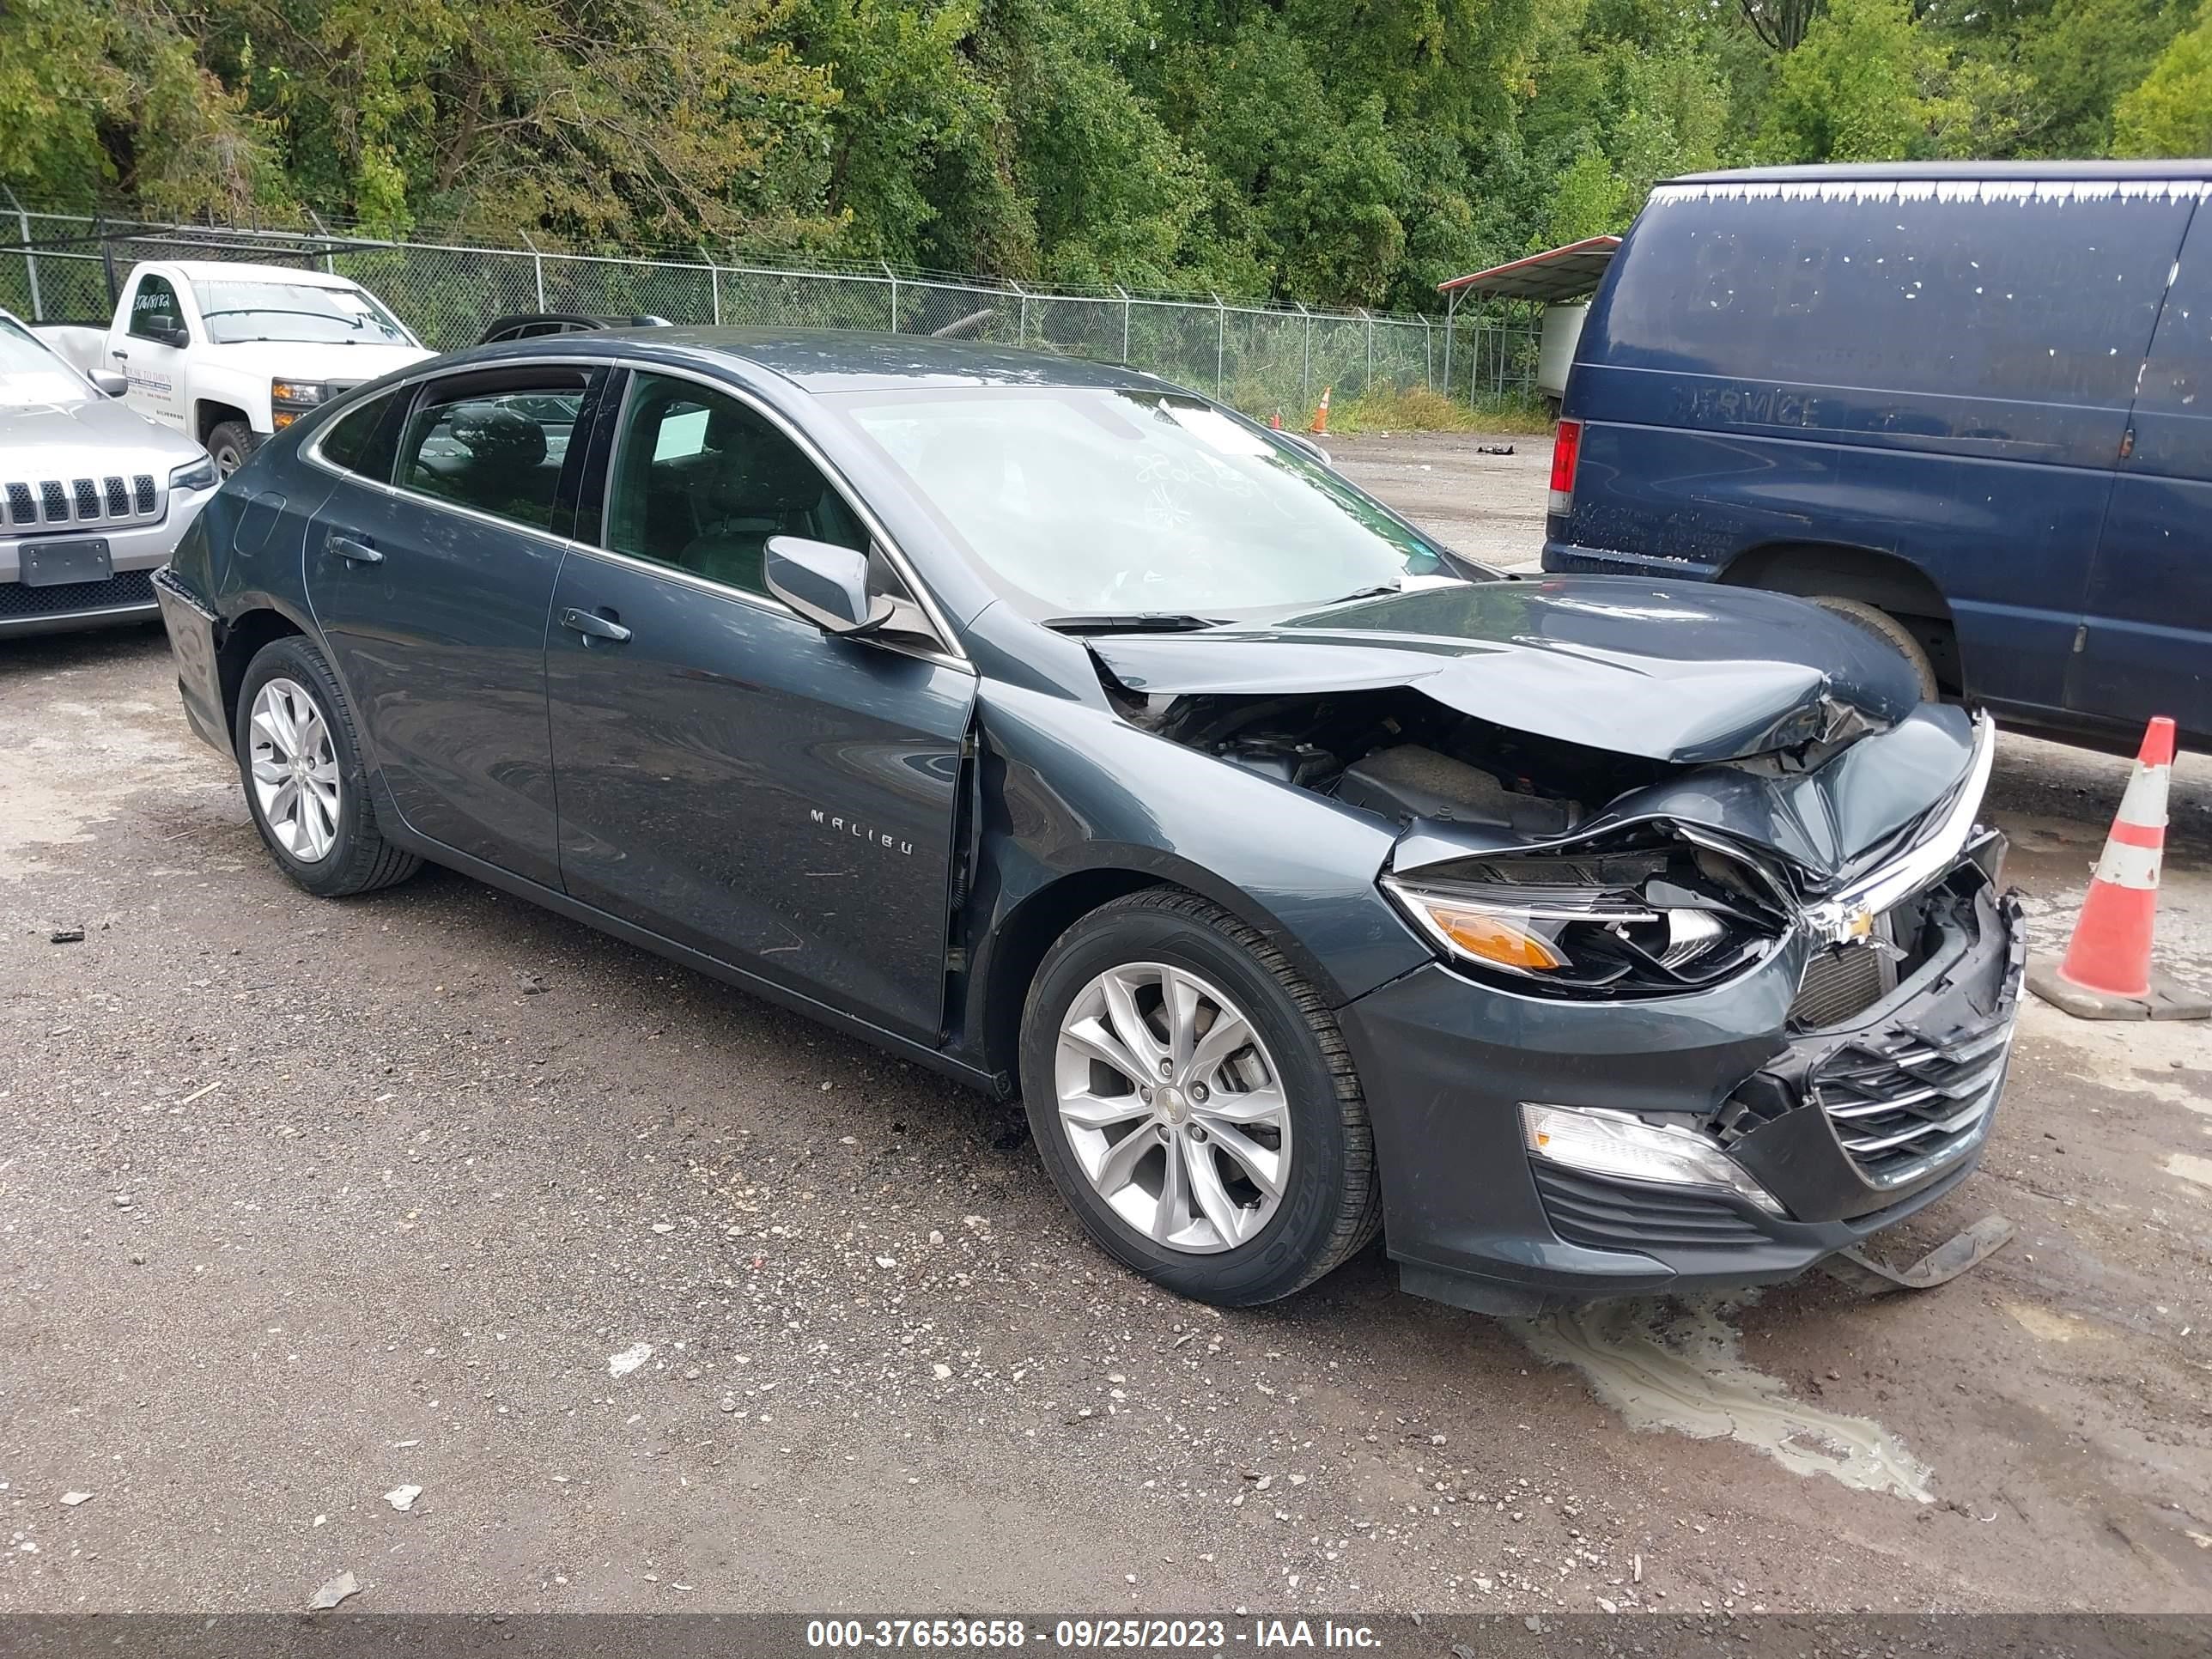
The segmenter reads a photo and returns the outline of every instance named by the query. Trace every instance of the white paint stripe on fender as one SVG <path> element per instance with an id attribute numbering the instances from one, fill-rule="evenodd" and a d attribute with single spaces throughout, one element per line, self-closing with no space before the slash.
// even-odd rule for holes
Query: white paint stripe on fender
<path id="1" fill-rule="evenodd" d="M 2145 829 L 2164 829 L 2168 824 L 2167 806 L 2170 767 L 2163 764 L 2153 766 L 2138 766 L 2130 778 L 2117 815 L 2121 821 Z"/>
<path id="2" fill-rule="evenodd" d="M 2154 890 L 2158 887 L 2161 848 L 2140 848 L 2116 841 L 2108 841 L 2096 867 L 2094 879 L 2110 885 L 2138 890 Z"/>

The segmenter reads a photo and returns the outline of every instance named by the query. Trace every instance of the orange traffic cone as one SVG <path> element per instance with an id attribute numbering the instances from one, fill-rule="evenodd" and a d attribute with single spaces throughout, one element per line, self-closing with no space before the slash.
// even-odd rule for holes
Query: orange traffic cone
<path id="1" fill-rule="evenodd" d="M 1331 395 L 1334 386 L 1325 386 L 1323 396 L 1317 407 L 1309 430 L 1311 434 L 1326 435 Z"/>
<path id="2" fill-rule="evenodd" d="M 1280 410 L 1277 410 L 1270 417 L 1269 425 L 1271 429 L 1279 431 L 1283 429 L 1284 425 Z"/>
<path id="3" fill-rule="evenodd" d="M 2150 720 L 2131 775 L 2063 958 L 2055 964 L 2042 959 L 2030 964 L 2027 983 L 2039 996 L 2076 1018 L 2115 1019 L 2212 1018 L 2212 1003 L 2155 971 L 2151 963 L 2156 898 L 2165 836 L 2169 777 L 2175 752 L 2175 723 L 2162 715 Z"/>

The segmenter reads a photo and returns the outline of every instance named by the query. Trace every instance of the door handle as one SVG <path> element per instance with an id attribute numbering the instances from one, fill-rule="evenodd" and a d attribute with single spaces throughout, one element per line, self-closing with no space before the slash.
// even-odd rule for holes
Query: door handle
<path id="1" fill-rule="evenodd" d="M 350 562 L 373 565 L 383 562 L 384 555 L 365 542 L 353 538 L 334 534 L 328 538 L 327 544 L 330 550 Z"/>
<path id="2" fill-rule="evenodd" d="M 111 356 L 117 361 L 127 361 L 129 355 L 127 351 L 117 349 L 111 351 Z"/>
<path id="3" fill-rule="evenodd" d="M 594 638 L 617 642 L 628 641 L 632 636 L 630 629 L 607 617 L 572 607 L 564 610 L 561 617 L 562 625 L 586 636 L 586 642 Z"/>

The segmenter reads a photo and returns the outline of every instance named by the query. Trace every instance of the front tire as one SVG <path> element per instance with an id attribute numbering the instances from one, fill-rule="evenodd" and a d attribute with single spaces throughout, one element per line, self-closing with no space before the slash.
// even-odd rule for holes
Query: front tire
<path id="1" fill-rule="evenodd" d="M 1352 1058 L 1327 1003 L 1263 935 L 1195 894 L 1163 888 L 1119 898 L 1084 917 L 1047 952 L 1025 1006 L 1019 1064 L 1025 1109 L 1048 1175 L 1097 1243 L 1122 1263 L 1175 1293 L 1224 1306 L 1252 1306 L 1290 1295 L 1324 1276 L 1364 1246 L 1380 1228 L 1380 1197 L 1370 1124 Z"/>
<path id="2" fill-rule="evenodd" d="M 227 479 L 246 464 L 263 441 L 245 422 L 229 421 L 218 423 L 209 433 L 206 446 L 220 478 Z"/>
<path id="3" fill-rule="evenodd" d="M 325 898 L 354 895 L 396 883 L 416 872 L 421 860 L 386 841 L 376 823 L 355 725 L 349 705 L 319 647 L 301 635 L 276 639 L 258 651 L 247 667 L 238 699 L 234 744 L 249 811 L 262 840 L 288 876 L 305 890 Z"/>

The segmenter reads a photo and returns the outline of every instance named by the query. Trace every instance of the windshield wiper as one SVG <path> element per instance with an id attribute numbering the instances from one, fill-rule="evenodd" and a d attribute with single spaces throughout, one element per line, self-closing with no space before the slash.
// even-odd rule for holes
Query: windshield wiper
<path id="1" fill-rule="evenodd" d="M 1075 635 L 1119 632 L 1167 632 L 1199 631 L 1223 625 L 1222 620 L 1182 613 L 1139 612 L 1081 615 L 1048 618 L 1042 625 L 1055 630 Z"/>
<path id="2" fill-rule="evenodd" d="M 1395 595 L 1404 591 L 1401 584 L 1390 583 L 1374 586 L 1352 592 L 1324 602 L 1324 606 L 1344 604 L 1370 598 Z"/>

